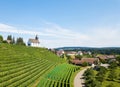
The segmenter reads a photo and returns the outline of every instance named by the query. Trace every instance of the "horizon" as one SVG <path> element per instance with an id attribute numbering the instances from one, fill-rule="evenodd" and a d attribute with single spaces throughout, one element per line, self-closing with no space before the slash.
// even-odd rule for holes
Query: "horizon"
<path id="1" fill-rule="evenodd" d="M 67 47 L 58 47 L 54 49 L 65 48 L 73 48 L 71 47 L 76 48 L 120 48 L 120 47 L 92 47 L 82 46 L 84 47 L 80 46 L 71 46 Z"/>
<path id="2" fill-rule="evenodd" d="M 82 1 L 78 0 L 56 0 L 58 1 L 53 0 L 49 1 L 50 0 L 39 1 L 41 0 L 22 0 L 18 1 L 14 0 L 8 1 L 10 0 L 2 0 L 0 3 L 1 14 L 0 15 L 0 35 L 2 35 L 6 40 L 8 35 L 12 35 L 16 38 L 21 36 L 24 40 L 26 44 L 29 38 L 34 38 L 36 34 L 37 35 L 38 35 L 42 47 L 52 48 L 65 47 L 78 47 L 95 47 L 99 48 L 106 47 L 120 47 L 120 18 L 120 1 L 118 0 L 86 0 Z"/>

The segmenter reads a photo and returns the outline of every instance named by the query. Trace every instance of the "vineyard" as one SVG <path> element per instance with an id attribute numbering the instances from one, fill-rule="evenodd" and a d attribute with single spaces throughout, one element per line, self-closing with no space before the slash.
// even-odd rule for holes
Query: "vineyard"
<path id="1" fill-rule="evenodd" d="M 40 82 L 38 86 L 39 87 L 71 87 L 72 82 L 71 84 L 70 82 L 70 79 L 72 75 L 75 71 L 79 70 L 79 67 L 74 66 L 69 64 L 62 64 L 57 66 L 56 66 L 53 70 L 45 75 L 44 76 Z"/>
<path id="2" fill-rule="evenodd" d="M 0 87 L 31 87 L 35 86 L 42 87 L 70 87 L 70 78 L 73 72 L 74 73 L 77 70 L 80 68 L 69 64 L 63 63 L 65 62 L 64 60 L 57 57 L 57 56 L 46 49 L 44 48 L 36 48 L 30 47 L 20 46 L 5 44 L 0 44 Z"/>

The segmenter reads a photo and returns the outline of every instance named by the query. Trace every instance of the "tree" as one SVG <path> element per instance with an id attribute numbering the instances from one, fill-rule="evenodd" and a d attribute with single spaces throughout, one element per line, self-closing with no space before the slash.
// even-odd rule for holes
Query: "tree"
<path id="1" fill-rule="evenodd" d="M 99 71 L 98 75 L 99 74 L 106 74 L 107 70 L 105 67 L 101 66 L 98 67 L 100 68 L 96 71 Z"/>
<path id="2" fill-rule="evenodd" d="M 8 35 L 7 40 L 11 40 L 12 42 L 12 36 L 10 35 Z"/>
<path id="3" fill-rule="evenodd" d="M 114 61 L 110 62 L 110 68 L 113 69 L 117 67 L 118 66 L 116 62 L 117 61 Z"/>
<path id="4" fill-rule="evenodd" d="M 107 62 L 103 59 L 100 59 L 100 62 L 104 64 Z"/>
<path id="5" fill-rule="evenodd" d="M 94 83 L 96 80 L 94 76 L 96 76 L 92 74 L 91 70 L 87 72 L 89 73 L 89 74 L 85 76 L 85 83 L 86 87 L 96 87 L 94 86 L 95 84 Z"/>
<path id="6" fill-rule="evenodd" d="M 19 45 L 24 45 L 25 47 L 25 44 L 23 40 L 24 39 L 20 37 L 18 38 L 17 39 L 16 44 Z"/>
<path id="7" fill-rule="evenodd" d="M 67 59 L 70 60 L 71 58 L 71 56 L 70 55 L 66 55 Z"/>
<path id="8" fill-rule="evenodd" d="M 115 80 L 113 79 L 117 79 L 118 75 L 115 71 L 115 70 L 112 69 L 109 74 L 108 78 L 113 81 Z"/>
<path id="9" fill-rule="evenodd" d="M 78 59 L 81 60 L 82 56 L 80 55 L 77 55 L 74 57 Z"/>
<path id="10" fill-rule="evenodd" d="M 10 44 L 12 44 L 12 36 L 10 35 L 8 35 L 7 38 L 8 41 L 6 41 Z"/>
<path id="11" fill-rule="evenodd" d="M 120 65 L 120 56 L 117 56 L 116 59 L 118 62 L 119 67 Z"/>
<path id="12" fill-rule="evenodd" d="M 15 38 L 13 36 L 12 40 L 12 44 L 15 44 Z"/>
<path id="13" fill-rule="evenodd" d="M 107 69 L 105 67 L 101 66 L 100 66 L 98 70 L 98 72 L 96 76 L 97 76 L 96 79 L 101 82 L 103 82 L 106 78 L 106 76 L 105 76 L 107 72 Z"/>
<path id="14" fill-rule="evenodd" d="M 116 85 L 112 83 L 110 83 L 110 84 L 105 87 L 116 87 Z"/>
<path id="15" fill-rule="evenodd" d="M 0 35 L 0 43 L 3 42 L 3 37 L 4 36 Z"/>
<path id="16" fill-rule="evenodd" d="M 83 67 L 88 66 L 88 63 L 87 62 L 83 62 L 82 65 Z"/>
<path id="17" fill-rule="evenodd" d="M 3 40 L 3 43 L 7 43 L 7 41 L 5 40 Z"/>
<path id="18" fill-rule="evenodd" d="M 84 74 L 85 78 L 85 83 L 86 87 L 101 87 L 101 82 L 97 80 L 96 80 L 94 71 L 91 67 L 90 69 L 87 69 Z"/>
<path id="19" fill-rule="evenodd" d="M 90 87 L 101 87 L 101 82 L 100 82 L 96 80 L 92 80 L 90 84 Z"/>
<path id="20" fill-rule="evenodd" d="M 93 76 L 94 78 L 95 75 L 94 70 L 91 68 L 90 68 L 86 70 L 84 74 L 84 76 Z"/>

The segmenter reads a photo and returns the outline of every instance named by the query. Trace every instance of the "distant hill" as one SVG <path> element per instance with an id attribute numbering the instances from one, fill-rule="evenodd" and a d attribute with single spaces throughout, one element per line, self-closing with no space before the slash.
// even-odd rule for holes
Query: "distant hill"
<path id="1" fill-rule="evenodd" d="M 55 50 L 58 50 L 62 49 L 66 51 L 92 51 L 90 52 L 95 53 L 108 54 L 120 54 L 120 47 L 103 47 L 99 48 L 91 47 L 61 47 L 59 48 L 55 48 Z"/>
<path id="2" fill-rule="evenodd" d="M 62 49 L 66 51 L 73 50 L 81 50 L 86 49 L 90 49 L 90 47 L 59 47 L 61 48 L 56 48 L 54 49 L 58 50 Z"/>

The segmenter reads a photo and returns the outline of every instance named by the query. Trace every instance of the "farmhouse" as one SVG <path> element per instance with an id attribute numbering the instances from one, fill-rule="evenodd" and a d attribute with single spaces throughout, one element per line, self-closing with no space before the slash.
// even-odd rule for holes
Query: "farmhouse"
<path id="1" fill-rule="evenodd" d="M 82 57 L 83 53 L 82 51 L 78 51 L 77 54 L 77 55 L 81 55 Z"/>
<path id="2" fill-rule="evenodd" d="M 101 62 L 100 66 L 102 66 L 106 68 L 107 68 L 111 65 L 107 64 L 102 64 Z"/>
<path id="3" fill-rule="evenodd" d="M 9 45 L 12 41 L 10 40 L 6 40 L 6 41 Z"/>
<path id="4" fill-rule="evenodd" d="M 28 46 L 37 47 L 39 47 L 40 43 L 37 36 L 36 35 L 35 39 L 31 39 L 31 37 L 28 41 Z"/>
<path id="5" fill-rule="evenodd" d="M 74 56 L 78 53 L 74 51 L 69 51 L 65 53 L 70 56 Z"/>
<path id="6" fill-rule="evenodd" d="M 115 55 L 100 55 L 98 56 L 97 57 L 97 58 L 105 60 L 115 59 L 116 58 Z"/>
<path id="7" fill-rule="evenodd" d="M 65 53 L 63 49 L 58 50 L 56 53 L 58 56 L 61 56 Z"/>
<path id="8" fill-rule="evenodd" d="M 95 62 L 99 62 L 99 59 L 97 58 L 82 58 L 81 60 L 77 59 L 72 60 L 71 62 L 76 65 L 80 65 L 84 63 L 85 62 L 91 65 L 95 63 Z"/>

